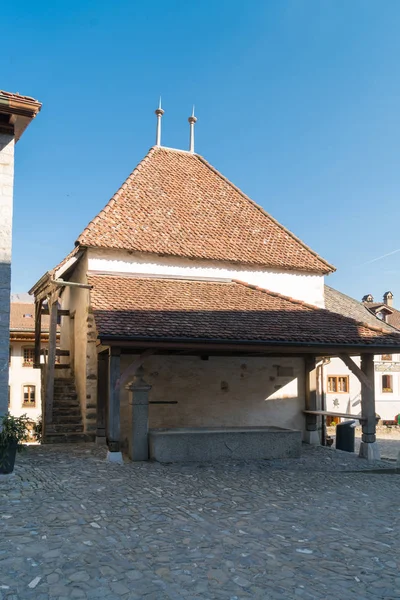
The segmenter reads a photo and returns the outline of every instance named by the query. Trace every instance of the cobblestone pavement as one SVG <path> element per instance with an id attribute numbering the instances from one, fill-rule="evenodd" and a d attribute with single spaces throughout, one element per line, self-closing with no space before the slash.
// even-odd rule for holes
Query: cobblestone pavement
<path id="1" fill-rule="evenodd" d="M 377 428 L 377 442 L 378 442 L 382 458 L 393 460 L 397 460 L 400 452 L 400 428 L 398 427 L 390 428 L 383 426 Z M 356 438 L 355 443 L 355 450 L 358 454 L 361 438 L 361 427 L 357 427 L 355 434 Z M 328 432 L 330 436 L 335 437 L 335 427 L 329 427 Z"/>
<path id="2" fill-rule="evenodd" d="M 95 598 L 163 600 L 210 599 L 237 600 L 247 598 L 276 599 L 400 599 L 400 548 L 398 544 L 400 476 L 394 473 L 393 464 L 381 462 L 371 465 L 353 455 L 325 448 L 304 447 L 302 459 L 237 463 L 166 465 L 151 463 L 117 465 L 104 462 L 104 450 L 93 445 L 32 447 L 18 458 L 15 476 L 0 480 L 0 600 Z M 370 472 L 379 467 L 387 472 Z"/>

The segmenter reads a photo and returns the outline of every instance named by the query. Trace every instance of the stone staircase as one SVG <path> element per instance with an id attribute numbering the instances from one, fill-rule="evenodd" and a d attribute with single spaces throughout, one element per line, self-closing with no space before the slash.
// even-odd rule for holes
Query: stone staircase
<path id="1" fill-rule="evenodd" d="M 44 439 L 44 443 L 63 443 L 70 442 L 74 443 L 92 441 L 94 440 L 94 434 L 90 434 L 84 433 L 84 428 L 81 409 L 73 377 L 56 377 L 54 381 L 53 415 L 51 431 L 46 434 Z"/>

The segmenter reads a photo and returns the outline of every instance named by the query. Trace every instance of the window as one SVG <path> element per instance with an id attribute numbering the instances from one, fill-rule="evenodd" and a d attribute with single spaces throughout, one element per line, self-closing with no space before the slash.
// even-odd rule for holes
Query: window
<path id="1" fill-rule="evenodd" d="M 382 392 L 385 393 L 392 393 L 393 391 L 393 379 L 392 375 L 382 375 Z"/>
<path id="2" fill-rule="evenodd" d="M 35 399 L 35 386 L 33 385 L 28 385 L 23 387 L 23 407 L 35 407 L 36 404 Z"/>
<path id="3" fill-rule="evenodd" d="M 349 393 L 349 376 L 328 376 L 328 393 Z"/>
<path id="4" fill-rule="evenodd" d="M 392 354 L 383 354 L 381 357 L 382 361 L 390 361 L 394 360 L 392 358 Z"/>
<path id="5" fill-rule="evenodd" d="M 34 362 L 34 347 L 26 347 L 24 348 L 23 349 L 23 366 L 26 367 L 32 367 Z"/>

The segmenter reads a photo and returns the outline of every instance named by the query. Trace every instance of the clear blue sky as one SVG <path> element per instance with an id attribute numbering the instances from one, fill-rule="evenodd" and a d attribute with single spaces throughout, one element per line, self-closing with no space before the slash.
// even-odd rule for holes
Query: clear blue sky
<path id="1" fill-rule="evenodd" d="M 1 6 L 2 51 L 0 58 L 1 88 L 34 96 L 44 103 L 42 112 L 17 144 L 13 257 L 13 292 L 23 292 L 73 248 L 74 240 L 154 143 L 156 106 L 160 92 L 164 98 L 163 145 L 188 148 L 188 118 L 193 101 L 197 107 L 196 150 L 291 230 L 339 269 L 326 282 L 357 298 L 370 291 L 377 298 L 390 288 L 400 309 L 400 252 L 366 265 L 361 264 L 400 248 L 400 70 L 400 3 L 396 0 L 249 0 L 216 0 L 188 1 L 76 0 L 34 3 L 23 0 Z"/>

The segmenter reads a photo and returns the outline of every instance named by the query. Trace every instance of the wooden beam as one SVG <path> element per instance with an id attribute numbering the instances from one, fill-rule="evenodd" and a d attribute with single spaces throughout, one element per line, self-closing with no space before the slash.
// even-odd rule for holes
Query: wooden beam
<path id="1" fill-rule="evenodd" d="M 316 356 L 310 355 L 305 358 L 305 408 L 307 412 L 306 415 L 306 430 L 304 436 L 304 442 L 314 445 L 320 445 L 320 440 L 318 430 L 318 415 L 314 412 L 318 409 L 317 400 L 317 379 Z"/>
<path id="2" fill-rule="evenodd" d="M 386 346 L 356 346 L 342 345 L 338 346 L 312 345 L 295 345 L 267 344 L 235 342 L 218 342 L 189 341 L 139 340 L 128 340 L 109 338 L 105 336 L 100 338 L 101 344 L 105 346 L 122 348 L 132 352 L 142 352 L 149 347 L 156 351 L 163 350 L 191 350 L 195 354 L 201 352 L 211 355 L 215 353 L 220 354 L 224 352 L 243 356 L 255 353 L 261 356 L 301 356 L 313 354 L 326 357 L 337 357 L 342 353 L 349 355 L 358 356 L 362 353 L 379 354 L 390 352 L 400 353 L 400 345 Z"/>
<path id="3" fill-rule="evenodd" d="M 68 316 L 70 315 L 70 311 L 67 309 L 59 309 L 58 311 L 58 315 L 61 316 Z M 49 309 L 47 308 L 43 308 L 42 310 L 42 314 L 45 315 L 49 315 L 50 313 Z"/>
<path id="4" fill-rule="evenodd" d="M 361 354 L 361 368 L 364 376 L 361 382 L 361 408 L 362 440 L 368 443 L 375 442 L 376 438 L 375 396 L 374 381 L 374 365 L 373 356 Z"/>
<path id="5" fill-rule="evenodd" d="M 35 302 L 35 337 L 34 360 L 34 367 L 39 369 L 40 365 L 41 343 L 41 320 L 42 308 L 43 300 L 39 300 Z"/>
<path id="6" fill-rule="evenodd" d="M 133 378 L 135 375 L 138 368 L 141 367 L 146 358 L 147 358 L 156 352 L 154 349 L 148 349 L 140 355 L 136 357 L 130 364 L 121 374 L 118 383 L 120 389 L 127 383 L 129 378 Z"/>
<path id="7" fill-rule="evenodd" d="M 120 378 L 120 355 L 121 353 L 119 348 L 111 348 L 109 356 L 108 394 L 108 422 L 107 443 L 111 452 L 118 452 L 120 449 L 120 388 L 119 384 Z"/>
<path id="8" fill-rule="evenodd" d="M 108 376 L 109 378 L 109 355 L 108 351 L 104 351 L 98 354 L 98 368 L 97 391 L 97 421 L 96 438 L 106 438 L 107 424 L 107 418 L 106 414 L 107 404 Z"/>
<path id="9" fill-rule="evenodd" d="M 56 349 L 57 333 L 57 328 L 58 306 L 57 301 L 51 305 L 50 318 L 49 344 L 48 353 L 48 360 L 46 374 L 45 401 L 45 413 L 43 421 L 44 422 L 45 432 L 48 431 L 52 423 L 53 415 L 54 382 L 55 370 Z"/>
<path id="10" fill-rule="evenodd" d="M 374 384 L 356 364 L 353 359 L 349 356 L 345 354 L 340 354 L 339 357 L 345 364 L 350 371 L 359 379 L 360 383 L 365 385 L 367 388 L 372 389 L 374 388 Z"/>

